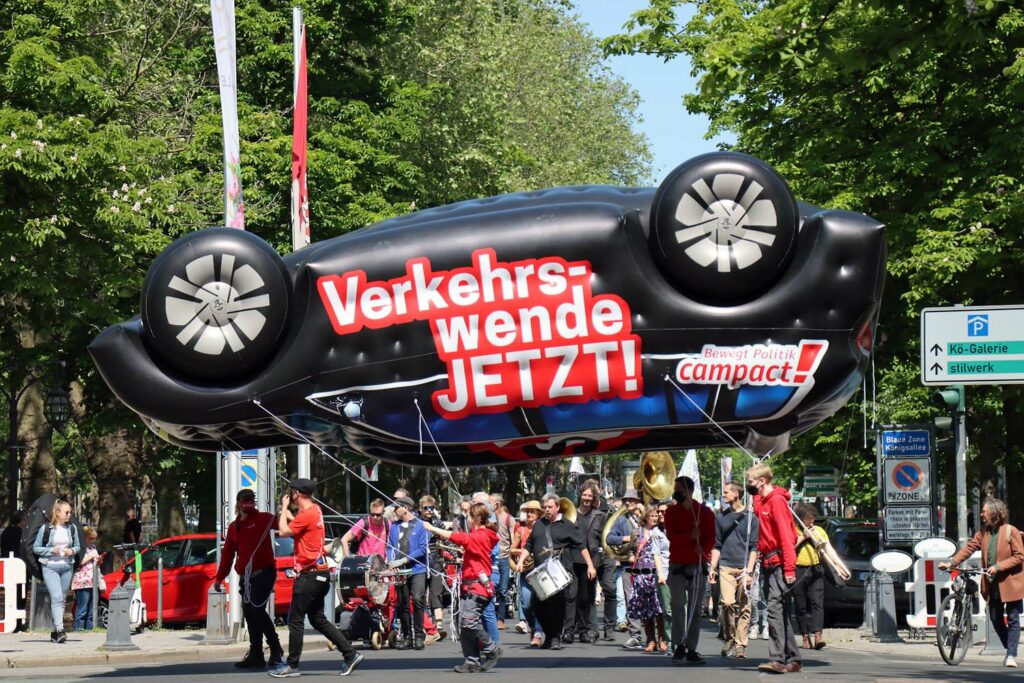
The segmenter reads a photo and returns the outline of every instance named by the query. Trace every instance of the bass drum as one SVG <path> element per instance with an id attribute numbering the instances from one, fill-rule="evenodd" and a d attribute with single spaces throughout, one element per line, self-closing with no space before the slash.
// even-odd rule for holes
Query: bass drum
<path id="1" fill-rule="evenodd" d="M 158 360 L 184 378 L 204 382 L 231 380 L 255 373 L 264 367 L 278 350 L 289 317 L 291 282 L 281 257 L 262 239 L 241 229 L 209 228 L 183 236 L 166 248 L 149 269 L 143 288 L 141 311 L 146 343 Z"/>
<path id="2" fill-rule="evenodd" d="M 794 252 L 799 218 L 796 202 L 785 181 L 767 164 L 744 154 L 722 152 L 698 156 L 684 163 L 671 172 L 660 186 L 653 200 L 650 237 L 652 252 L 664 275 L 682 294 L 711 305 L 732 305 L 752 300 L 769 289 L 782 277 Z"/>

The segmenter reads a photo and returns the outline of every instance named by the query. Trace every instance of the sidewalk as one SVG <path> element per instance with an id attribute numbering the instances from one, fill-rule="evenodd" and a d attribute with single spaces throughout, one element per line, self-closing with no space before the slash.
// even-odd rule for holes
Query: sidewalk
<path id="1" fill-rule="evenodd" d="M 132 643 L 140 649 L 125 651 L 107 651 L 100 648 L 106 642 L 106 631 L 68 632 L 68 641 L 62 645 L 50 642 L 48 632 L 0 634 L 0 669 L 61 666 L 175 662 L 184 663 L 240 659 L 248 649 L 248 642 L 225 645 L 204 645 L 205 630 L 148 630 L 132 637 Z M 319 633 L 307 632 L 303 651 L 312 652 L 326 649 L 327 641 Z M 281 627 L 278 631 L 283 643 L 287 643 L 288 636 L 287 629 Z"/>
<path id="2" fill-rule="evenodd" d="M 904 639 L 904 643 L 880 643 L 863 636 L 862 632 L 858 629 L 826 629 L 823 633 L 829 648 L 884 654 L 896 654 L 912 656 L 939 656 L 933 631 L 928 631 L 929 636 L 926 640 L 913 639 L 909 638 L 909 631 L 901 629 L 898 635 Z"/>

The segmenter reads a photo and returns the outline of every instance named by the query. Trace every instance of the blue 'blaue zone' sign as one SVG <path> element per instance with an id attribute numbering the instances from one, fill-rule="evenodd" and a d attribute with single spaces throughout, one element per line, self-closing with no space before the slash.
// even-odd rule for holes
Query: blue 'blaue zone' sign
<path id="1" fill-rule="evenodd" d="M 930 455 L 931 450 L 930 439 L 930 432 L 924 428 L 920 430 L 894 430 L 881 432 L 881 451 L 883 457 L 926 456 Z"/>

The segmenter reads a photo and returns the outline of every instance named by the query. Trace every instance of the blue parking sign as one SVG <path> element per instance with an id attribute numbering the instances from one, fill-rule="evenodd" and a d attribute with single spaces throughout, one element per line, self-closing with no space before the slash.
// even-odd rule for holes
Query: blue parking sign
<path id="1" fill-rule="evenodd" d="M 967 333 L 969 337 L 985 337 L 989 335 L 989 314 L 969 314 L 967 320 Z"/>

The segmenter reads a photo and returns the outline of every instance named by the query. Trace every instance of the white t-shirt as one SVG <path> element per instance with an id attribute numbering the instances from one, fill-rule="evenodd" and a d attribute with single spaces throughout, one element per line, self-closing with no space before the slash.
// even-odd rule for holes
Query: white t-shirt
<path id="1" fill-rule="evenodd" d="M 72 543 L 71 531 L 69 527 L 57 525 L 51 532 L 50 537 L 51 547 L 60 547 L 63 549 L 69 548 Z M 72 558 L 62 555 L 51 555 L 49 559 L 49 565 L 52 566 L 62 564 L 69 564 Z"/>

